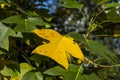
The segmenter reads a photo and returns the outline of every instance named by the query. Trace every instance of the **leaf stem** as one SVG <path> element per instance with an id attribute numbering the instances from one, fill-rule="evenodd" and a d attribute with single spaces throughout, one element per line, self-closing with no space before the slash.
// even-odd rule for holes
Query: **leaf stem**
<path id="1" fill-rule="evenodd" d="M 94 31 L 96 28 L 93 29 L 92 26 L 94 23 L 96 19 L 104 10 L 103 8 L 96 16 L 91 18 L 89 26 L 88 31 L 85 36 L 85 38 L 89 38 L 88 37 L 92 31 Z"/>
<path id="2" fill-rule="evenodd" d="M 95 68 L 101 68 L 99 67 L 104 68 L 111 68 L 116 67 L 120 67 L 120 64 L 110 65 L 104 65 L 98 64 L 92 61 L 87 58 L 85 58 L 85 60 L 94 65 Z"/>
<path id="3" fill-rule="evenodd" d="M 80 66 L 76 75 L 75 80 L 77 80 L 78 77 L 80 72 L 81 72 L 82 67 Z"/>

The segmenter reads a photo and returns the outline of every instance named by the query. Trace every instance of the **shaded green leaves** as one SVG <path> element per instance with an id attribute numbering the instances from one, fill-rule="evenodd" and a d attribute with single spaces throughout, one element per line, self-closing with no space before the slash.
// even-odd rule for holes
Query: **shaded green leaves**
<path id="1" fill-rule="evenodd" d="M 42 25 L 48 25 L 48 23 L 47 23 L 40 18 L 29 18 L 25 19 L 23 18 L 19 15 L 14 15 L 16 16 L 12 16 L 5 19 L 0 22 L 6 23 L 13 24 L 11 23 L 17 24 L 14 29 L 16 31 L 25 32 L 29 32 L 33 30 L 34 29 L 36 29 L 36 26 L 39 25 L 39 26 Z"/>

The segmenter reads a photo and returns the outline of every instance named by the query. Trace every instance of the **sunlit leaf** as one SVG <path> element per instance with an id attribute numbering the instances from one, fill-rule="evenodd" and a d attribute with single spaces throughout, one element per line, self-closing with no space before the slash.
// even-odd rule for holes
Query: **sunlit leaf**
<path id="1" fill-rule="evenodd" d="M 72 56 L 81 60 L 84 60 L 84 57 L 81 50 L 78 45 L 78 44 L 73 41 L 73 39 L 68 38 L 61 35 L 57 32 L 55 30 L 49 29 L 37 29 L 32 31 L 38 35 L 38 36 L 43 38 L 49 40 L 49 43 L 46 43 L 43 45 L 38 46 L 34 51 L 33 49 L 33 53 L 38 53 L 36 54 L 43 55 L 49 57 L 54 60 L 61 65 L 66 69 L 68 69 L 68 64 L 67 55 L 72 55 Z"/>

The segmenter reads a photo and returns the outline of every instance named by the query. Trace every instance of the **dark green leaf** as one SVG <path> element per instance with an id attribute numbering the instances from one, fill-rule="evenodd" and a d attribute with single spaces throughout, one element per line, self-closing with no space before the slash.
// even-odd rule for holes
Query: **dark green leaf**
<path id="1" fill-rule="evenodd" d="M 31 18 L 25 19 L 20 17 L 22 16 L 19 15 L 14 15 L 16 16 L 12 16 L 5 19 L 0 22 L 7 23 L 14 23 L 18 25 L 14 28 L 15 31 L 24 32 L 29 32 L 33 30 L 34 29 L 36 29 L 36 26 L 39 25 L 48 25 L 48 23 L 47 23 L 40 18 Z"/>
<path id="2" fill-rule="evenodd" d="M 67 8 L 76 8 L 80 10 L 82 9 L 83 5 L 84 4 L 81 4 L 78 2 L 74 0 L 63 0 L 65 1 L 63 5 L 61 5 Z"/>
<path id="3" fill-rule="evenodd" d="M 46 80 L 53 80 L 52 77 L 46 77 Z"/>
<path id="4" fill-rule="evenodd" d="M 83 74 L 79 77 L 78 78 L 77 80 L 102 80 L 94 73 L 92 73 L 88 75 Z"/>
<path id="5" fill-rule="evenodd" d="M 108 12 L 107 17 L 107 19 L 114 22 L 120 22 L 120 19 L 116 11 L 117 10 L 112 9 Z"/>
<path id="6" fill-rule="evenodd" d="M 106 2 L 111 1 L 109 0 L 91 0 L 94 2 L 98 5 L 99 5 Z"/>
<path id="7" fill-rule="evenodd" d="M 49 61 L 49 58 L 45 57 L 46 56 L 41 56 L 36 54 L 30 57 L 30 58 L 35 62 L 38 67 L 44 59 L 44 61 Z"/>
<path id="8" fill-rule="evenodd" d="M 80 34 L 75 32 L 71 32 L 67 34 L 68 36 L 73 37 L 75 41 L 80 42 L 86 44 L 86 41 L 84 37 L 82 37 L 84 36 Z"/>
<path id="9" fill-rule="evenodd" d="M 85 48 L 92 53 L 98 54 L 103 58 L 107 60 L 109 61 L 107 62 L 112 62 L 113 63 L 117 62 L 117 58 L 114 53 L 113 53 L 108 49 L 104 46 L 98 42 L 97 41 L 87 40 L 88 45 L 89 46 Z"/>

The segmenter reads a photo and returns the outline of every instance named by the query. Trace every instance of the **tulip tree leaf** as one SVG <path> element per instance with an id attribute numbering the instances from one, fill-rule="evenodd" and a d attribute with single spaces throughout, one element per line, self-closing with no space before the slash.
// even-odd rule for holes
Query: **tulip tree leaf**
<path id="1" fill-rule="evenodd" d="M 39 25 L 39 26 L 42 25 L 48 25 L 48 23 L 46 23 L 46 22 L 41 19 L 43 18 L 29 18 L 25 19 L 23 18 L 19 15 L 14 15 L 16 16 L 12 16 L 5 19 L 0 22 L 7 23 L 12 23 L 17 24 L 15 28 L 13 29 L 16 31 L 25 32 L 29 32 L 33 30 L 34 29 L 36 29 L 36 26 Z"/>
<path id="2" fill-rule="evenodd" d="M 3 49 L 9 50 L 9 38 L 8 40 L 9 36 L 16 37 L 22 37 L 22 35 L 19 31 L 17 35 L 11 28 L 10 28 L 6 26 L 1 23 L 0 24 L 0 48 L 4 48 Z"/>
<path id="3" fill-rule="evenodd" d="M 60 35 L 57 31 L 50 29 L 37 29 L 32 31 L 34 32 L 34 33 L 38 35 L 38 36 L 43 38 L 49 40 L 49 42 L 39 46 L 33 50 L 33 53 L 37 53 L 37 54 L 46 56 L 54 60 L 66 69 L 68 69 L 68 54 L 70 57 L 70 55 L 81 60 L 84 60 L 84 57 L 82 52 L 77 43 L 74 42 L 73 39 L 65 37 L 65 36 Z"/>

